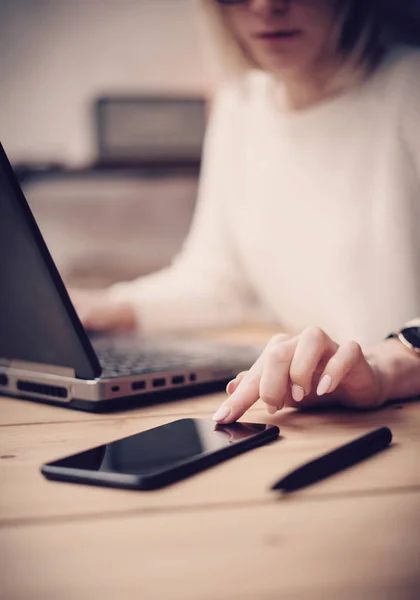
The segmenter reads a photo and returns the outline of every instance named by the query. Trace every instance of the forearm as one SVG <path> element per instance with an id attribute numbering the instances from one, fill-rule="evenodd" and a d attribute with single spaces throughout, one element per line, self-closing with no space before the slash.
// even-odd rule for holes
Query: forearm
<path id="1" fill-rule="evenodd" d="M 409 398 L 411 397 L 420 396 L 420 354 L 418 355 L 404 346 L 399 340 L 394 339 L 390 339 L 383 342 L 366 353 L 366 358 L 380 373 L 384 388 L 384 394 L 385 400 Z"/>
<path id="2" fill-rule="evenodd" d="M 236 325 L 246 321 L 254 309 L 252 302 L 245 288 L 227 276 L 222 279 L 213 278 L 209 272 L 206 277 L 187 268 L 178 268 L 174 267 L 126 284 L 119 284 L 108 290 L 109 297 L 114 302 L 122 302 L 129 304 L 138 328 L 146 332 L 169 331 Z"/>
<path id="3" fill-rule="evenodd" d="M 236 89 L 229 86 L 218 93 L 215 99 L 203 149 L 203 162 L 196 206 L 189 233 L 179 253 L 168 268 L 134 281 L 115 285 L 108 292 L 109 301 L 129 303 L 138 326 L 145 332 L 163 330 L 179 330 L 235 325 L 247 321 L 254 301 L 252 292 L 230 228 L 236 224 L 232 220 L 231 202 L 237 198 L 239 180 L 234 158 L 237 154 L 236 118 L 238 101 Z"/>

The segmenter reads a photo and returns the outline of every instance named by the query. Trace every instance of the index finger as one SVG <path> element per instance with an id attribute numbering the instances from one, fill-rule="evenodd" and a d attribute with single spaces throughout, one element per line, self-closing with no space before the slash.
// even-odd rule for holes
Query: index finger
<path id="1" fill-rule="evenodd" d="M 225 424 L 231 423 L 236 420 L 246 412 L 259 398 L 260 381 L 265 357 L 270 348 L 274 345 L 290 339 L 290 336 L 286 334 L 278 334 L 270 340 L 260 356 L 246 374 L 236 389 L 228 399 L 224 401 L 212 418 L 217 422 Z"/>

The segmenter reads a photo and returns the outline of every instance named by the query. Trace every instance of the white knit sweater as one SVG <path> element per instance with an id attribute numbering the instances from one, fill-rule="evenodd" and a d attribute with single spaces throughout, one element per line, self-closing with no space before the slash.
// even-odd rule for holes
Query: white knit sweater
<path id="1" fill-rule="evenodd" d="M 420 51 L 401 47 L 392 51 L 369 80 L 347 92 L 302 111 L 282 113 L 273 102 L 273 81 L 269 75 L 254 71 L 245 82 L 228 86 L 217 95 L 207 134 L 198 203 L 190 234 L 172 266 L 156 274 L 113 286 L 109 295 L 131 301 L 142 328 L 147 331 L 181 329 L 238 323 L 253 317 L 256 309 L 279 324 L 279 329 L 297 332 L 310 325 L 319 325 L 339 342 L 353 338 L 365 346 L 381 340 L 389 332 L 420 313 L 420 77 Z"/>

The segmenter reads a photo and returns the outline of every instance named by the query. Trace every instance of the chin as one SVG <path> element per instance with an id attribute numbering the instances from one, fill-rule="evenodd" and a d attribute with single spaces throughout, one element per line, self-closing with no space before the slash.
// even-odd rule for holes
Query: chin
<path id="1" fill-rule="evenodd" d="M 281 55 L 260 57 L 259 63 L 262 69 L 277 75 L 281 75 L 283 74 L 305 72 L 308 66 L 307 61 L 303 60 L 302 57 L 294 56 L 285 54 Z"/>

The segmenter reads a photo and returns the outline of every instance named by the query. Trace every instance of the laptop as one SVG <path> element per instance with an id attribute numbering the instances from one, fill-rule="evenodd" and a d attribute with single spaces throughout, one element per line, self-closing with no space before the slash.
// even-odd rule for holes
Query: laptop
<path id="1" fill-rule="evenodd" d="M 91 411 L 113 410 L 131 405 L 140 405 L 220 389 L 239 372 L 249 368 L 260 353 L 260 348 L 227 345 L 177 337 L 143 337 L 138 334 L 120 336 L 94 335 L 90 337 L 80 321 L 3 148 L 0 143 L 0 394 L 61 405 L 70 408 Z"/>

